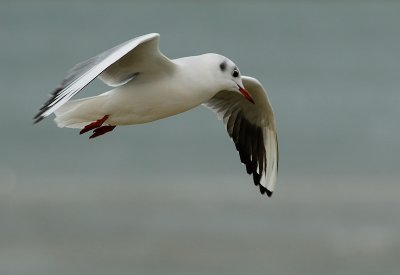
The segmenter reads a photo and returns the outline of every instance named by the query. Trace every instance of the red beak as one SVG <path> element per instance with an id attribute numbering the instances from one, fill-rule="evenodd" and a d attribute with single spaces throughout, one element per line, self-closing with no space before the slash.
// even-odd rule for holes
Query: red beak
<path id="1" fill-rule="evenodd" d="M 249 101 L 254 104 L 256 103 L 254 101 L 253 98 L 250 93 L 239 85 L 238 85 L 240 93 Z"/>

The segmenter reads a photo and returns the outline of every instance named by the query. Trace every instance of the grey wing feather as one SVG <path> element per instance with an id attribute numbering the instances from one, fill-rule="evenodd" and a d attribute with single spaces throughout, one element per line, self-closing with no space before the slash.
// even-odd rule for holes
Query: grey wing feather
<path id="1" fill-rule="evenodd" d="M 255 101 L 255 105 L 244 99 L 240 94 L 228 91 L 222 91 L 218 93 L 205 104 L 217 113 L 219 118 L 223 120 L 229 135 L 232 139 L 239 154 L 241 162 L 245 165 L 248 174 L 252 174 L 254 184 L 259 187 L 261 194 L 272 195 L 278 168 L 278 145 L 274 116 L 266 94 L 260 83 L 255 79 L 248 77 L 242 77 L 243 83 L 247 91 L 251 93 Z"/>
<path id="2" fill-rule="evenodd" d="M 152 63 L 157 62 L 163 63 L 165 67 L 171 66 L 169 60 L 158 51 L 158 34 L 148 34 L 133 39 L 123 43 L 83 62 L 76 65 L 69 71 L 67 76 L 61 83 L 52 93 L 50 98 L 40 109 L 38 113 L 34 118 L 34 124 L 40 121 L 45 117 L 51 114 L 65 103 L 101 74 L 100 78 L 107 84 L 114 86 L 122 84 L 131 78 L 139 71 L 151 67 Z M 132 54 L 136 51 L 136 47 L 140 49 L 137 54 Z M 120 66 L 125 64 L 129 64 L 129 66 Z M 132 57 L 137 57 L 137 62 Z M 145 48 L 146 42 L 149 47 Z"/>
<path id="3" fill-rule="evenodd" d="M 122 58 L 112 64 L 98 76 L 106 85 L 114 86 L 118 86 L 125 83 L 138 74 L 149 73 L 153 73 L 170 71 L 174 69 L 175 64 L 160 52 L 159 47 L 159 35 L 155 35 L 149 40 L 144 41 L 136 46 L 135 49 L 129 52 Z"/>

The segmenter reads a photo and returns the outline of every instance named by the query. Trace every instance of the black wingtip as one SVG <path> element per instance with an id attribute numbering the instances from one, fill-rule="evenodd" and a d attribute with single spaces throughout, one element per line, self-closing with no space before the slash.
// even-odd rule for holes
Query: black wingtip
<path id="1" fill-rule="evenodd" d="M 47 116 L 43 116 L 43 115 L 50 107 L 53 102 L 53 101 L 57 96 L 59 92 L 63 90 L 61 86 L 53 90 L 53 91 L 50 95 L 50 97 L 40 108 L 38 112 L 33 118 L 34 121 L 33 124 L 36 124 L 45 118 Z"/>
<path id="2" fill-rule="evenodd" d="M 38 114 L 33 117 L 33 124 L 37 124 L 39 122 L 44 119 L 44 116 L 42 116 L 42 112 L 39 112 Z"/>
<path id="3" fill-rule="evenodd" d="M 274 192 L 266 188 L 260 184 L 259 185 L 260 192 L 263 196 L 265 194 L 269 197 L 271 197 L 273 193 Z"/>
<path id="4" fill-rule="evenodd" d="M 34 119 L 33 124 L 37 124 L 38 123 L 42 120 L 43 120 L 43 117 L 41 117 L 37 119 Z"/>
<path id="5" fill-rule="evenodd" d="M 260 192 L 263 196 L 265 194 L 269 197 L 271 197 L 273 193 L 274 192 L 270 190 L 265 187 L 260 183 L 261 177 L 262 176 L 255 172 L 253 172 L 253 181 L 254 185 L 259 187 Z"/>

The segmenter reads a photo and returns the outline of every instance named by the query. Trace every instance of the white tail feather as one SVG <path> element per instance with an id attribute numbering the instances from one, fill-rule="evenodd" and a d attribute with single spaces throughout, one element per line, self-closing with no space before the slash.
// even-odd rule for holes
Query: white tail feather
<path id="1" fill-rule="evenodd" d="M 86 98 L 75 100 L 70 101 L 66 103 L 54 112 L 56 116 L 54 120 L 56 122 L 57 126 L 61 128 L 65 127 L 70 128 L 81 128 L 105 115 L 102 112 L 104 104 L 106 97 L 102 95 L 98 96 Z"/>

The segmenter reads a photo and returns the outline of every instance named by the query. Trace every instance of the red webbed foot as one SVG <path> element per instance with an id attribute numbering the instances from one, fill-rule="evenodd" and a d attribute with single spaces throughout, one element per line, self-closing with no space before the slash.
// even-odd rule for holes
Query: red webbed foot
<path id="1" fill-rule="evenodd" d="M 85 126 L 81 129 L 80 134 L 83 134 L 91 130 L 101 127 L 106 120 L 108 119 L 109 115 L 105 115 L 105 116 Z"/>
<path id="2" fill-rule="evenodd" d="M 96 128 L 93 132 L 93 134 L 88 138 L 91 139 L 97 137 L 113 130 L 116 126 L 112 126 L 108 125 L 109 126 L 102 126 L 98 128 Z"/>

